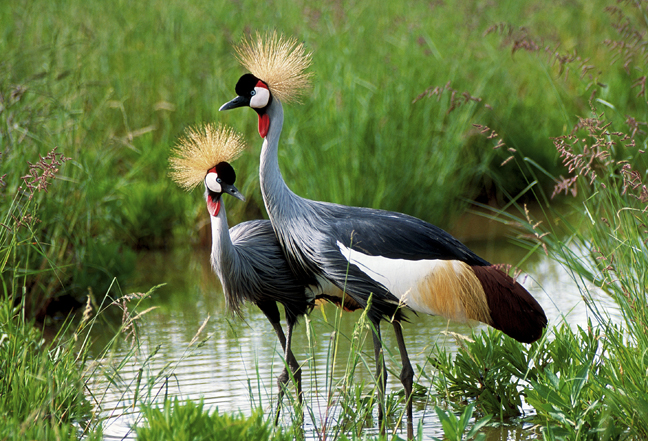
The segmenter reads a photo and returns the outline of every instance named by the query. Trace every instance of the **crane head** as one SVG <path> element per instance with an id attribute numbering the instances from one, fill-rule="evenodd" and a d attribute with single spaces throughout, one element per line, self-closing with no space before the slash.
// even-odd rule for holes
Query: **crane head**
<path id="1" fill-rule="evenodd" d="M 266 110 L 272 101 L 272 95 L 267 84 L 253 75 L 249 73 L 243 75 L 237 83 L 235 89 L 237 97 L 221 106 L 219 110 L 227 110 L 235 108 L 247 106 L 253 108 L 257 113 L 259 117 L 259 123 L 258 127 L 260 136 L 264 139 L 267 134 L 270 123 Z"/>
<path id="2" fill-rule="evenodd" d="M 206 124 L 201 126 L 188 128 L 180 139 L 171 153 L 169 160 L 170 170 L 169 175 L 179 186 L 189 191 L 204 182 L 206 174 L 218 164 L 222 162 L 230 162 L 239 157 L 245 147 L 242 135 L 236 132 L 231 128 L 221 124 Z"/>
<path id="3" fill-rule="evenodd" d="M 227 162 L 221 162 L 210 169 L 207 174 L 204 181 L 205 182 L 208 210 L 211 216 L 217 216 L 220 210 L 220 198 L 223 193 L 227 193 L 245 202 L 244 197 L 234 185 L 236 175 L 232 166 Z"/>

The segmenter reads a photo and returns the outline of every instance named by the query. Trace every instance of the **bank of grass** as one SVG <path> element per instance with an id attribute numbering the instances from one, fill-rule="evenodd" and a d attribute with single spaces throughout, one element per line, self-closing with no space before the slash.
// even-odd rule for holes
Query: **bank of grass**
<path id="1" fill-rule="evenodd" d="M 272 3 L 188 0 L 131 2 L 61 1 L 30 0 L 25 2 L 4 2 L 0 7 L 0 149 L 3 153 L 0 174 L 20 169 L 25 160 L 34 162 L 54 148 L 71 160 L 61 170 L 60 191 L 37 199 L 43 222 L 33 227 L 45 248 L 29 254 L 23 246 L 7 267 L 30 269 L 21 283 L 8 283 L 6 277 L 16 278 L 16 272 L 3 275 L 8 292 L 37 292 L 44 297 L 34 309 L 42 312 L 50 298 L 67 294 L 80 297 L 90 285 L 99 291 L 116 275 L 125 278 L 132 265 L 131 249 L 156 248 L 187 240 L 203 214 L 197 192 L 191 200 L 170 185 L 166 175 L 168 150 L 187 125 L 221 120 L 245 131 L 251 148 L 239 165 L 239 180 L 249 202 L 232 208 L 232 223 L 264 214 L 257 178 L 259 144 L 253 111 L 219 114 L 218 107 L 233 96 L 234 84 L 243 71 L 234 60 L 232 46 L 247 32 L 273 28 L 304 41 L 313 54 L 314 86 L 300 105 L 287 106 L 280 162 L 287 182 L 297 193 L 314 199 L 403 211 L 447 228 L 466 205 L 465 200 L 503 201 L 502 186 L 514 195 L 527 184 L 514 166 L 498 167 L 507 154 L 487 148 L 488 143 L 471 125 L 476 122 L 495 125 L 510 144 L 550 171 L 556 171 L 555 152 L 547 139 L 566 130 L 575 115 L 587 110 L 586 91 L 576 67 L 566 74 L 556 64 L 522 50 L 512 53 L 507 40 L 524 40 L 520 26 L 553 48 L 561 41 L 560 54 L 587 50 L 597 71 L 603 71 L 609 84 L 631 83 L 621 67 L 604 62 L 607 49 L 600 42 L 614 33 L 603 1 L 542 3 L 488 2 L 472 0 L 457 7 L 449 3 L 355 1 L 342 3 L 280 0 Z M 9 178 L 1 208 L 6 209 L 17 189 L 21 174 Z M 437 86 L 444 92 L 414 101 L 423 91 L 433 92 Z M 509 23 L 490 35 L 484 32 L 497 23 Z M 631 103 L 629 94 L 618 99 Z"/>

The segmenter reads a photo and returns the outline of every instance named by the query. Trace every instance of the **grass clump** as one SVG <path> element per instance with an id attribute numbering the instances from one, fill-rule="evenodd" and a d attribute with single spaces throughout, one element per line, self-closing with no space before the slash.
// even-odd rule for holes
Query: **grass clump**
<path id="1" fill-rule="evenodd" d="M 91 416 L 91 406 L 84 394 L 85 381 L 79 369 L 86 362 L 87 350 L 78 352 L 75 339 L 63 337 L 63 332 L 57 335 L 50 341 L 46 340 L 41 332 L 33 327 L 33 321 L 25 318 L 24 305 L 13 306 L 11 299 L 4 297 L 0 303 L 0 332 L 2 336 L 0 340 L 0 437 L 7 439 L 76 440 L 85 432 L 89 440 L 100 439 L 101 432 L 93 429 L 86 432 Z"/>
<path id="2" fill-rule="evenodd" d="M 537 376 L 529 380 L 530 386 L 524 390 L 526 401 L 537 411 L 537 419 L 545 423 L 554 436 L 567 439 L 614 439 L 620 436 L 624 429 L 618 417 L 611 414 L 604 405 L 605 387 L 589 380 L 603 374 L 604 362 L 599 358 L 599 354 L 606 351 L 608 342 L 600 340 L 602 336 L 598 330 L 587 330 L 579 329 L 575 334 L 567 327 L 555 329 L 556 339 L 548 344 L 546 348 L 542 348 L 548 355 L 545 365 L 538 368 Z"/>
<path id="3" fill-rule="evenodd" d="M 489 330 L 488 333 L 477 334 L 473 340 L 458 338 L 459 347 L 455 355 L 438 348 L 430 362 L 439 372 L 433 379 L 433 384 L 436 390 L 451 403 L 461 403 L 473 400 L 477 410 L 484 415 L 492 414 L 504 419 L 522 415 L 522 394 L 520 389 L 530 373 L 537 350 L 536 345 L 526 347 L 505 336 L 499 331 Z"/>
<path id="4" fill-rule="evenodd" d="M 610 353 L 613 342 L 592 326 L 587 330 L 579 328 L 574 332 L 567 326 L 553 328 L 551 337 L 547 335 L 538 342 L 528 346 L 519 343 L 497 331 L 484 332 L 476 335 L 474 340 L 461 341 L 459 349 L 454 357 L 441 351 L 432 362 L 438 373 L 433 382 L 434 388 L 455 408 L 462 412 L 466 402 L 491 421 L 505 424 L 522 421 L 540 424 L 554 436 L 563 439 L 616 439 L 623 433 L 625 425 L 622 416 L 610 411 L 606 403 L 609 394 L 606 390 L 605 381 L 608 359 L 601 355 Z"/>
<path id="5" fill-rule="evenodd" d="M 137 440 L 142 441 L 164 441 L 172 439 L 179 441 L 194 441 L 212 439 L 227 441 L 247 440 L 252 441 L 264 441 L 269 440 L 284 441 L 293 440 L 292 436 L 285 433 L 280 429 L 273 428 L 272 423 L 264 418 L 263 413 L 258 411 L 249 417 L 241 415 L 219 414 L 218 409 L 211 412 L 204 409 L 204 403 L 201 401 L 197 403 L 190 401 L 183 403 L 176 398 L 172 400 L 168 399 L 160 406 L 146 406 L 141 410 L 146 422 L 136 428 Z"/>
<path id="6" fill-rule="evenodd" d="M 461 415 L 458 417 L 453 413 L 435 406 L 435 410 L 443 427 L 445 438 L 450 441 L 462 441 L 466 439 L 474 439 L 477 441 L 482 441 L 487 437 L 478 431 L 489 422 L 492 416 L 489 415 L 470 425 L 470 420 L 474 412 L 474 404 L 468 404 L 464 409 Z"/>

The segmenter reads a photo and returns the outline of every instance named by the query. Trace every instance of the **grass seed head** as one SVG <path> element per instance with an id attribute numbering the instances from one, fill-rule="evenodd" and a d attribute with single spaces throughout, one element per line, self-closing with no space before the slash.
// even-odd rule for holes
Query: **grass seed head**
<path id="1" fill-rule="evenodd" d="M 39 161 L 34 164 L 28 162 L 29 168 L 29 173 L 22 177 L 29 193 L 29 199 L 32 200 L 36 193 L 42 191 L 47 192 L 48 187 L 55 178 L 60 166 L 67 161 L 71 159 L 66 157 L 62 154 L 56 152 L 57 147 L 55 147 L 44 157 L 39 155 L 40 157 Z"/>

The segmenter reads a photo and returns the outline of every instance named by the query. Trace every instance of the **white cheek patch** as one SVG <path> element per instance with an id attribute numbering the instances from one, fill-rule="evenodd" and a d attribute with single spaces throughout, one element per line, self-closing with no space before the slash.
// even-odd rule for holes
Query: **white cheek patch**
<path id="1" fill-rule="evenodd" d="M 218 177 L 216 173 L 208 173 L 205 179 L 205 183 L 208 189 L 213 192 L 217 193 L 221 193 L 222 192 L 222 188 L 221 184 L 217 181 L 217 177 Z"/>
<path id="2" fill-rule="evenodd" d="M 265 107 L 268 103 L 270 98 L 270 93 L 268 89 L 263 87 L 255 87 L 254 89 L 256 93 L 252 97 L 250 101 L 250 107 L 255 108 L 261 108 Z"/>

